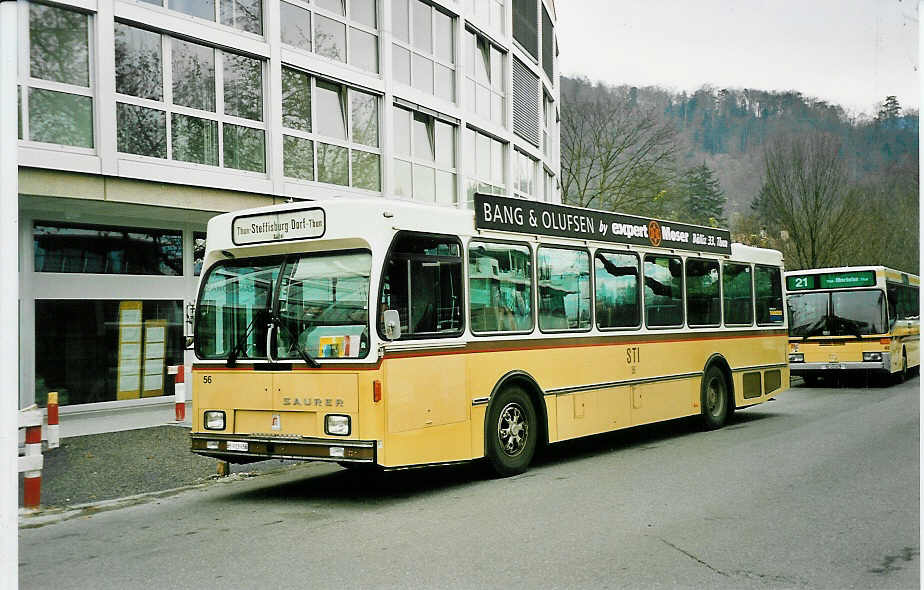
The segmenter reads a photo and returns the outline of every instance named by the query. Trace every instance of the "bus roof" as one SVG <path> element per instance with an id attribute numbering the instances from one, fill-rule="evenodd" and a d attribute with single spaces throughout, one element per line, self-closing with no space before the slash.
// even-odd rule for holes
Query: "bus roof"
<path id="1" fill-rule="evenodd" d="M 226 251 L 238 256 L 269 255 L 292 251 L 292 241 L 307 245 L 323 241 L 325 248 L 367 247 L 384 240 L 386 247 L 396 230 L 456 235 L 464 238 L 472 236 L 569 244 L 594 244 L 600 247 L 633 248 L 626 244 L 614 244 L 569 237 L 541 236 L 531 233 L 476 228 L 474 211 L 403 201 L 369 198 L 344 197 L 314 201 L 300 201 L 231 212 L 213 217 L 208 223 L 207 252 Z M 779 251 L 732 243 L 729 255 L 698 251 L 692 248 L 683 251 L 686 255 L 720 257 L 782 267 L 783 258 Z M 644 250 L 673 251 L 666 247 L 638 246 Z"/>

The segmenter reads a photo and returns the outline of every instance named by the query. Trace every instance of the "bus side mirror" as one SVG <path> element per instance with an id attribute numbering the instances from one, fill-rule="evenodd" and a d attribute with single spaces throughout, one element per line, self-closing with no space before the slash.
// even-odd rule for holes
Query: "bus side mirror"
<path id="1" fill-rule="evenodd" d="M 384 311 L 383 318 L 384 328 L 386 339 L 391 341 L 399 339 L 401 335 L 401 327 L 399 314 L 397 310 L 389 309 Z"/>

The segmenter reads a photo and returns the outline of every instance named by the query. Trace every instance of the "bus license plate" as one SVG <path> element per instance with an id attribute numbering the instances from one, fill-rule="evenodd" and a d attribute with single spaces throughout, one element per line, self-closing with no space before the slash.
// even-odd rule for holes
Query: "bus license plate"
<path id="1" fill-rule="evenodd" d="M 842 369 L 846 367 L 843 364 L 839 363 L 830 363 L 825 365 L 826 370 L 827 369 Z"/>
<path id="2" fill-rule="evenodd" d="M 234 441 L 227 441 L 227 450 L 230 451 L 244 451 L 244 452 L 248 451 L 248 442 Z"/>

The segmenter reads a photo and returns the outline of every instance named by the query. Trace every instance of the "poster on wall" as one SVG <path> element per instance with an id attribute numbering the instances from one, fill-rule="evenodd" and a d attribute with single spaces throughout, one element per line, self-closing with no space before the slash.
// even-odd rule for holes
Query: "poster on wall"
<path id="1" fill-rule="evenodd" d="M 139 398 L 141 391 L 142 362 L 142 301 L 122 301 L 119 305 L 119 328 L 117 384 L 117 399 L 122 400 Z"/>
<path id="2" fill-rule="evenodd" d="M 164 383 L 166 336 L 166 320 L 146 320 L 144 324 L 144 355 L 142 389 L 142 397 L 162 396 L 164 392 Z"/>

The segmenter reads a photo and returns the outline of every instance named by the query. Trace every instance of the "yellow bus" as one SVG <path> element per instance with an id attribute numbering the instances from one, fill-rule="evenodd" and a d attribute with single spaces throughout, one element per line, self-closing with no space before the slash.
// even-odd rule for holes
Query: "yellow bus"
<path id="1" fill-rule="evenodd" d="M 807 385 L 815 385 L 824 377 L 852 370 L 869 371 L 892 377 L 897 381 L 904 381 L 911 370 L 920 366 L 919 319 L 919 277 L 880 266 L 857 266 L 805 270 L 786 272 L 786 279 L 790 342 L 789 362 L 792 375 L 803 377 Z"/>
<path id="2" fill-rule="evenodd" d="M 780 252 L 729 243 L 728 231 L 489 195 L 476 195 L 474 211 L 375 199 L 341 199 L 287 204 L 217 216 L 209 222 L 206 253 L 195 315 L 191 449 L 198 454 L 241 463 L 272 458 L 331 461 L 350 467 L 369 465 L 390 469 L 484 459 L 500 476 L 525 471 L 539 446 L 583 436 L 685 416 L 699 416 L 706 428 L 719 428 L 733 410 L 764 402 L 789 387 Z"/>

